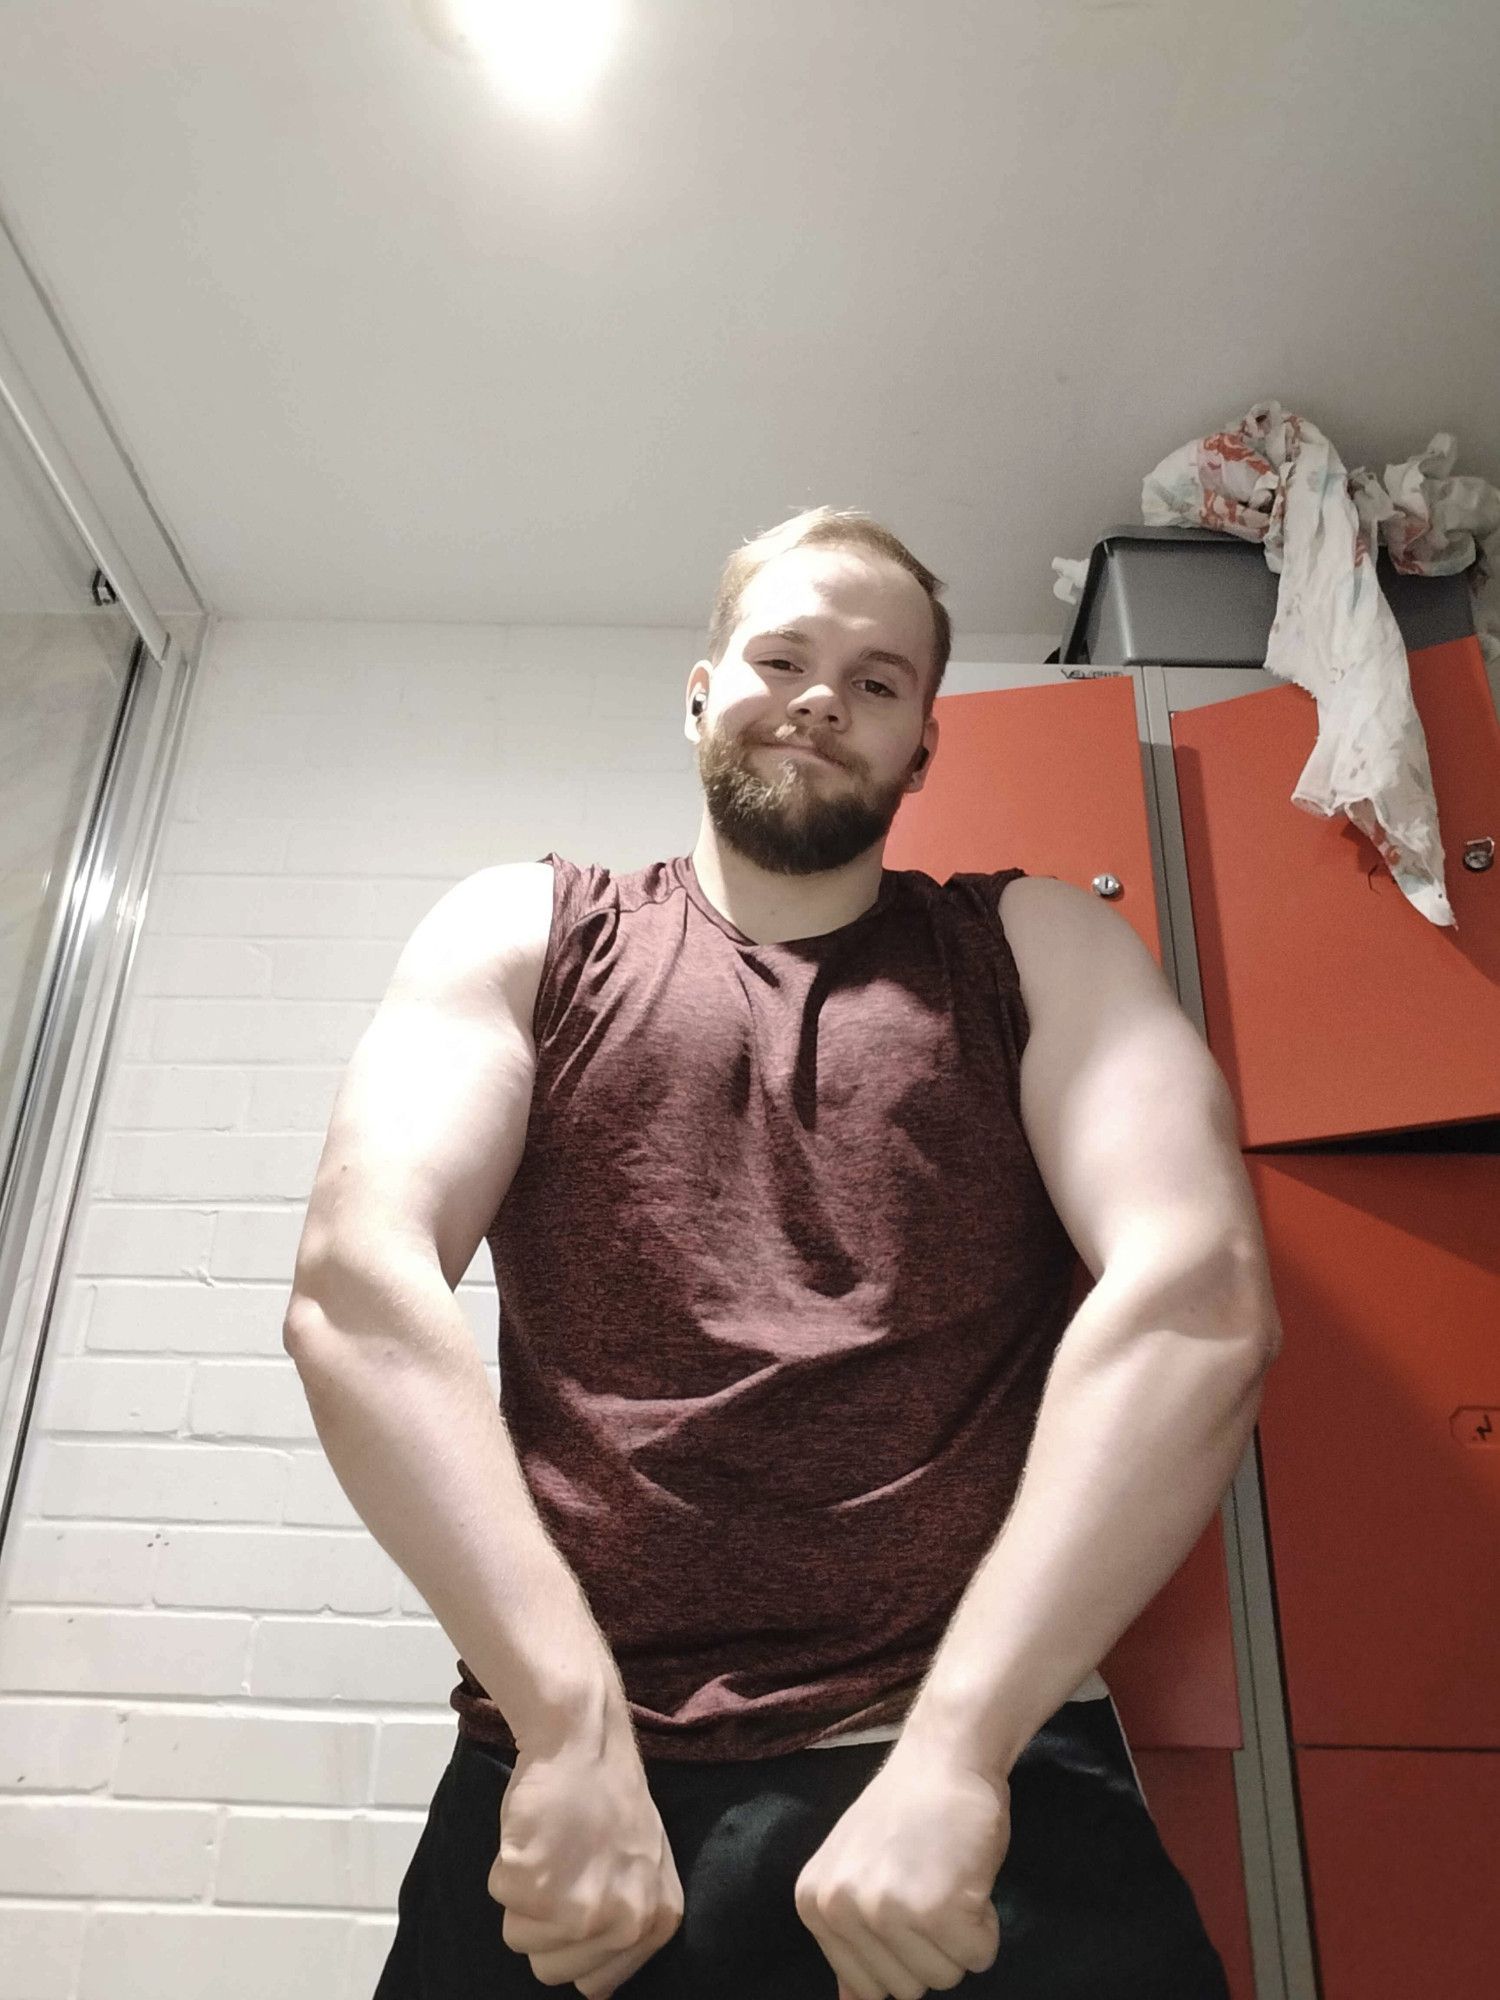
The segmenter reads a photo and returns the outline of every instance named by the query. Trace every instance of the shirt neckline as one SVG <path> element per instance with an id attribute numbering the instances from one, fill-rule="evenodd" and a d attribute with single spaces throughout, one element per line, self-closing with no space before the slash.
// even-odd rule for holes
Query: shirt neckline
<path id="1" fill-rule="evenodd" d="M 803 952 L 832 943 L 882 912 L 891 902 L 897 888 L 897 872 L 883 868 L 876 900 L 870 907 L 849 922 L 828 931 L 805 937 L 765 942 L 754 940 L 736 926 L 712 903 L 703 890 L 689 854 L 673 858 L 669 865 L 675 879 L 683 888 L 691 904 L 724 935 L 741 947 L 757 951 L 795 950 Z"/>

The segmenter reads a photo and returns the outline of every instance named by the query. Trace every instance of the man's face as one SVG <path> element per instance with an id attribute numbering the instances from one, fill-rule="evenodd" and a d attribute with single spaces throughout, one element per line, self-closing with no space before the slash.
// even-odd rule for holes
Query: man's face
<path id="1" fill-rule="evenodd" d="M 691 720 L 707 811 L 722 841 L 766 871 L 801 876 L 843 866 L 883 839 L 909 789 L 923 743 L 936 747 L 938 724 L 924 720 L 923 696 L 932 676 L 933 619 L 929 600 L 916 579 L 892 561 L 854 549 L 811 546 L 776 557 L 757 574 L 743 594 L 740 622 L 717 669 L 699 662 L 687 690 L 709 696 L 701 720 Z M 821 757 L 777 746 L 811 744 Z"/>

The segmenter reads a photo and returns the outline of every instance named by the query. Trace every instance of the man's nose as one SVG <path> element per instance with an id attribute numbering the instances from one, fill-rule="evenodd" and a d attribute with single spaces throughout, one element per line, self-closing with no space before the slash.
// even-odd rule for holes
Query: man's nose
<path id="1" fill-rule="evenodd" d="M 792 696 L 790 706 L 795 710 L 815 709 L 823 710 L 832 709 L 836 712 L 839 706 L 839 698 L 835 690 L 825 685 L 803 686 Z"/>

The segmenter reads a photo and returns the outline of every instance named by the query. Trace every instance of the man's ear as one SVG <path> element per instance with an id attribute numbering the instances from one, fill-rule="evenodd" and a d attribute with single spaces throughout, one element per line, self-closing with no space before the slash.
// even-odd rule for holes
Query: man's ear
<path id="1" fill-rule="evenodd" d="M 924 729 L 923 741 L 914 763 L 913 771 L 908 781 L 908 790 L 920 790 L 937 746 L 939 727 L 935 720 L 930 720 Z"/>
<path id="2" fill-rule="evenodd" d="M 708 688 L 704 684 L 693 690 L 691 684 L 693 678 L 690 674 L 687 708 L 684 724 L 684 734 L 689 743 L 697 743 L 700 732 L 702 715 L 707 706 Z M 704 659 L 695 664 L 694 674 L 701 670 L 706 678 L 711 672 L 710 663 Z"/>

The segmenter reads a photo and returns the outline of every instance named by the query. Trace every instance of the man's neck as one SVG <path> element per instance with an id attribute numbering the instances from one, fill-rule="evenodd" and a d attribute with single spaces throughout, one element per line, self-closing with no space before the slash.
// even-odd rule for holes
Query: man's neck
<path id="1" fill-rule="evenodd" d="M 695 875 L 705 896 L 728 922 L 758 943 L 778 943 L 819 935 L 850 924 L 870 909 L 878 898 L 882 876 L 881 849 L 866 854 L 842 868 L 811 875 L 776 875 L 760 868 L 721 842 L 711 822 L 705 821 L 691 855 Z"/>

